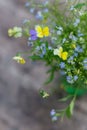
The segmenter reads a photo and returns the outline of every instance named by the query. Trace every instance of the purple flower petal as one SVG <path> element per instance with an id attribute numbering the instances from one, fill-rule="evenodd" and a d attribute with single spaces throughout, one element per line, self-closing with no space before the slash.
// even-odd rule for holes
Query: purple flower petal
<path id="1" fill-rule="evenodd" d="M 36 31 L 33 29 L 31 30 L 30 31 L 30 35 L 36 35 Z"/>
<path id="2" fill-rule="evenodd" d="M 37 35 L 36 31 L 32 29 L 31 31 L 30 29 L 30 39 L 32 40 L 36 40 L 37 39 Z"/>
<path id="3" fill-rule="evenodd" d="M 31 38 L 31 40 L 36 40 L 37 38 L 37 36 L 32 35 Z"/>

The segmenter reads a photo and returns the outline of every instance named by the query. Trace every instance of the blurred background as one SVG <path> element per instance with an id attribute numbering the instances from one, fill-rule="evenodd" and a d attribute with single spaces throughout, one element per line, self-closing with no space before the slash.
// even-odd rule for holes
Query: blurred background
<path id="1" fill-rule="evenodd" d="M 0 0 L 0 130 L 75 130 L 87 130 L 87 97 L 82 97 L 77 100 L 75 108 L 73 117 L 69 120 L 65 118 L 63 122 L 60 122 L 60 118 L 58 121 L 54 122 L 51 121 L 50 113 L 51 109 L 55 108 L 58 109 L 62 107 L 62 106 L 58 101 L 58 97 L 59 97 L 58 93 L 54 93 L 52 96 L 47 99 L 42 99 L 39 94 L 39 89 L 43 88 L 48 89 L 49 89 L 55 86 L 56 89 L 57 83 L 57 79 L 56 77 L 55 82 L 53 82 L 47 86 L 42 85 L 47 77 L 46 72 L 47 68 L 42 63 L 38 63 L 34 64 L 29 60 L 27 60 L 27 64 L 23 65 L 18 64 L 12 60 L 12 57 L 18 52 L 25 51 L 29 49 L 27 45 L 27 39 L 21 38 L 17 39 L 11 38 L 9 38 L 7 33 L 8 29 L 16 25 L 17 26 L 21 26 L 23 19 L 27 18 L 30 19 L 34 19 L 32 14 L 27 10 L 26 9 L 24 5 L 26 1 L 24 0 Z"/>

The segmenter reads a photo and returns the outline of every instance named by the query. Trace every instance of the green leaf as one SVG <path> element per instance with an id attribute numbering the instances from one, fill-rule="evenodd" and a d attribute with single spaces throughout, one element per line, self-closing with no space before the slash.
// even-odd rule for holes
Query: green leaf
<path id="1" fill-rule="evenodd" d="M 75 105 L 74 100 L 72 100 L 72 102 L 70 104 L 70 111 L 71 115 L 73 115 L 74 103 Z"/>
<path id="2" fill-rule="evenodd" d="M 57 113 L 54 115 L 58 117 L 62 115 L 62 113 Z"/>
<path id="3" fill-rule="evenodd" d="M 61 99 L 58 100 L 64 102 L 66 101 L 73 96 L 71 95 L 68 96 Z"/>
<path id="4" fill-rule="evenodd" d="M 78 4 L 77 4 L 73 7 L 77 9 L 79 8 L 83 8 L 81 7 L 85 6 L 85 3 L 80 3 Z"/>
<path id="5" fill-rule="evenodd" d="M 74 101 L 73 99 L 68 107 L 67 106 L 66 113 L 66 114 L 69 119 L 73 114 L 74 105 Z"/>
<path id="6" fill-rule="evenodd" d="M 27 57 L 33 60 L 40 60 L 41 59 L 40 56 L 34 55 L 33 56 L 29 56 Z"/>
<path id="7" fill-rule="evenodd" d="M 45 84 L 49 84 L 54 78 L 54 72 L 53 69 L 50 73 L 50 75 L 48 79 L 45 83 Z"/>
<path id="8" fill-rule="evenodd" d="M 66 110 L 66 115 L 69 119 L 71 117 L 70 108 L 69 106 Z"/>

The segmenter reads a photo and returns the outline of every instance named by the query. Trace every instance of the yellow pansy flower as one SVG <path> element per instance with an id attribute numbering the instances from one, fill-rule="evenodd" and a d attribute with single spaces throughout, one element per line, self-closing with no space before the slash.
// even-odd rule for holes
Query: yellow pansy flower
<path id="1" fill-rule="evenodd" d="M 35 28 L 35 29 L 37 33 L 37 37 L 42 38 L 45 36 L 46 37 L 50 35 L 49 28 L 47 26 L 42 28 L 41 26 L 37 25 Z"/>
<path id="2" fill-rule="evenodd" d="M 20 56 L 15 56 L 14 55 L 13 60 L 17 61 L 17 63 L 24 64 L 26 63 L 25 59 Z"/>
<path id="3" fill-rule="evenodd" d="M 68 54 L 67 52 L 63 52 L 61 53 L 61 57 L 63 60 L 67 60 Z"/>
<path id="4" fill-rule="evenodd" d="M 68 56 L 68 52 L 64 51 L 66 52 L 63 52 L 63 48 L 61 47 L 57 48 L 59 49 L 54 49 L 54 55 L 57 55 L 64 60 L 66 60 Z"/>
<path id="5" fill-rule="evenodd" d="M 8 36 L 11 36 L 9 37 L 14 36 L 16 38 L 23 36 L 22 35 L 22 28 L 20 27 L 12 27 L 14 28 L 10 28 L 8 31 Z"/>

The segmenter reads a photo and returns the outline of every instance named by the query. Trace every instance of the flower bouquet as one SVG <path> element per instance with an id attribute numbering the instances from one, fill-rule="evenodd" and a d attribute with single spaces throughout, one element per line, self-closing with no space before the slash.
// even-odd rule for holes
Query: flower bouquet
<path id="1" fill-rule="evenodd" d="M 61 83 L 60 87 L 62 86 L 63 89 L 68 92 L 66 97 L 61 99 L 61 101 L 66 101 L 69 99 L 71 100 L 67 107 L 65 109 L 59 110 L 52 110 L 51 112 L 52 120 L 57 120 L 57 117 L 61 116 L 62 117 L 66 116 L 69 117 L 73 114 L 73 110 L 75 102 L 76 97 L 80 95 L 85 94 L 87 91 L 87 2 L 83 1 L 84 2 L 79 2 L 79 0 L 68 0 L 62 4 L 60 0 L 56 0 L 52 1 L 45 0 L 43 3 L 43 1 L 38 4 L 37 2 L 30 1 L 25 4 L 25 5 L 30 12 L 30 13 L 34 14 L 36 21 L 37 22 L 32 25 L 32 20 L 25 19 L 23 22 L 22 27 L 15 27 L 11 29 L 8 30 L 8 35 L 16 38 L 24 36 L 28 39 L 28 46 L 30 46 L 30 51 L 26 53 L 27 57 L 33 60 L 34 61 L 38 60 L 42 61 L 46 63 L 46 66 L 50 66 L 48 72 L 50 75 L 46 83 L 50 83 L 54 78 L 55 72 L 59 73 L 61 79 Z M 22 53 L 19 52 L 12 58 L 19 63 L 24 64 L 26 63 L 25 58 L 24 60 L 23 56 L 26 52 Z M 48 93 L 42 90 L 40 93 L 44 99 L 50 95 Z"/>

